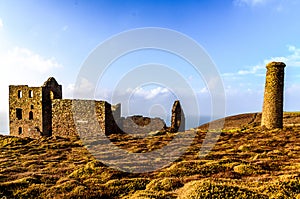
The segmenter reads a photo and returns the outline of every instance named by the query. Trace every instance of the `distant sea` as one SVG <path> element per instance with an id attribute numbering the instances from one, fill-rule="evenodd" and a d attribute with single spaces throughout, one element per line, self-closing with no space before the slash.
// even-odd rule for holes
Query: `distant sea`
<path id="1" fill-rule="evenodd" d="M 198 117 L 188 116 L 190 117 L 186 117 L 186 125 L 185 129 L 187 130 L 191 128 L 194 128 L 206 123 L 210 122 L 211 118 L 210 116 L 201 116 L 200 118 Z M 169 125 L 170 127 L 171 122 L 170 121 L 170 117 L 167 117 L 169 118 L 165 121 L 168 127 Z M 9 132 L 0 132 L 0 134 L 5 135 L 9 135 Z M 199 122 L 198 120 L 199 118 Z"/>

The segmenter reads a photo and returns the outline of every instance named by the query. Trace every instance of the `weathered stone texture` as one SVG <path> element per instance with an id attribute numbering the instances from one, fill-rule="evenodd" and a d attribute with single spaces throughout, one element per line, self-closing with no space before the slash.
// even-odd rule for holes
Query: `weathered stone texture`
<path id="1" fill-rule="evenodd" d="M 42 88 L 38 87 L 29 87 L 26 85 L 21 86 L 9 86 L 9 117 L 10 125 L 9 123 L 10 130 L 10 134 L 14 136 L 25 137 L 31 137 L 36 138 L 41 136 L 42 124 Z"/>
<path id="2" fill-rule="evenodd" d="M 286 65 L 282 62 L 272 62 L 268 64 L 267 63 L 266 69 L 267 67 L 266 78 L 265 89 L 262 116 L 262 120 L 261 125 L 266 127 L 267 128 L 271 129 L 276 128 L 282 128 L 283 126 L 283 99 L 284 91 L 283 93 L 284 87 L 284 69 Z"/>
<path id="3" fill-rule="evenodd" d="M 144 135 L 154 131 L 166 130 L 166 124 L 161 118 L 151 118 L 140 116 L 133 116 L 126 118 L 121 117 L 121 104 L 111 105 L 105 101 L 85 100 L 80 100 L 62 99 L 62 86 L 58 84 L 54 78 L 50 77 L 41 87 L 13 86 L 9 86 L 9 107 L 10 129 L 10 134 L 16 136 L 37 138 L 43 136 L 61 136 L 66 137 L 77 136 L 96 137 L 103 134 L 107 135 L 126 132 Z M 184 131 L 184 114 L 181 108 L 179 101 L 175 101 L 172 111 L 172 123 L 171 132 Z"/>
<path id="4" fill-rule="evenodd" d="M 172 109 L 171 126 L 171 131 L 174 132 L 181 132 L 185 131 L 185 118 L 183 110 L 181 107 L 180 102 L 177 100 L 176 100 L 173 105 Z"/>
<path id="5" fill-rule="evenodd" d="M 154 132 L 164 130 L 166 129 L 166 125 L 164 121 L 162 119 L 158 118 L 154 118 L 144 117 L 140 115 L 134 115 L 136 116 L 131 116 L 124 119 L 122 123 L 124 125 L 123 126 L 122 130 L 126 133 L 133 134 L 137 136 L 142 137 L 147 136 L 150 132 Z"/>
<path id="6" fill-rule="evenodd" d="M 62 87 L 56 81 L 53 77 L 50 77 L 44 84 L 42 87 L 28 87 L 27 85 L 15 86 L 9 86 L 9 103 L 10 125 L 10 134 L 13 135 L 23 137 L 31 137 L 36 138 L 40 136 L 52 136 L 52 119 L 51 115 L 52 99 L 62 99 Z"/>
<path id="7" fill-rule="evenodd" d="M 43 84 L 42 89 L 42 102 L 43 106 L 42 109 L 43 127 L 42 131 L 44 136 L 51 136 L 52 134 L 52 100 L 57 99 L 62 99 L 62 86 L 58 84 L 56 80 L 52 77 L 51 77 Z"/>
<path id="8" fill-rule="evenodd" d="M 104 101 L 84 100 L 76 100 L 64 99 L 62 100 L 53 100 L 52 105 L 52 127 L 53 135 L 56 135 L 65 137 L 76 136 L 78 135 L 83 136 L 92 133 L 104 133 L 107 135 L 114 133 L 121 133 L 117 126 L 114 120 L 113 116 L 113 112 L 110 104 Z M 121 118 L 115 112 L 116 119 Z M 118 113 L 119 108 L 115 109 Z"/>
<path id="9" fill-rule="evenodd" d="M 76 128 L 73 117 L 72 108 L 72 100 L 67 99 L 64 99 L 60 100 L 53 100 L 52 103 L 52 134 L 55 136 L 59 135 L 60 136 L 66 137 L 71 136 L 77 136 L 76 132 Z"/>

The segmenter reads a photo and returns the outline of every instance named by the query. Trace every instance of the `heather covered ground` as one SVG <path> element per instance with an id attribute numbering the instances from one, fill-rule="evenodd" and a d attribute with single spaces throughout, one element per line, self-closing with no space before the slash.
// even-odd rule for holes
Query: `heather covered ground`
<path id="1" fill-rule="evenodd" d="M 21 138 L 6 136 L 0 136 L 0 198 L 4 196 L 8 198 L 172 198 L 289 198 L 300 198 L 300 125 L 300 113 L 285 113 L 284 118 L 285 128 L 269 130 L 259 127 L 260 114 L 245 114 L 226 118 L 225 125 L 216 144 L 207 156 L 200 158 L 199 151 L 203 140 L 207 132 L 207 125 L 187 131 L 186 134 L 196 133 L 194 140 L 186 152 L 178 159 L 171 164 L 161 169 L 143 174 L 124 172 L 108 167 L 92 155 L 83 144 L 82 140 L 75 138 L 52 137 L 39 139 Z M 130 152 L 145 153 L 157 150 L 168 144 L 177 134 L 163 133 L 156 133 L 143 138 L 137 138 L 127 135 L 113 135 L 109 138 L 116 146 Z M 100 154 L 110 157 L 110 151 Z M 134 160 L 126 160 L 129 166 Z"/>

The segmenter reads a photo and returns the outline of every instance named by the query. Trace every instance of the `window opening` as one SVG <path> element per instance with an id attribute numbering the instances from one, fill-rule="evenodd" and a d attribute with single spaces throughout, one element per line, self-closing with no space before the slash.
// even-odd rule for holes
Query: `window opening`
<path id="1" fill-rule="evenodd" d="M 33 120 L 33 112 L 31 110 L 29 113 L 29 120 Z"/>
<path id="2" fill-rule="evenodd" d="M 50 99 L 53 100 L 54 98 L 54 94 L 51 90 L 50 92 Z"/>
<path id="3" fill-rule="evenodd" d="M 18 98 L 22 98 L 22 91 L 20 90 L 18 90 Z"/>
<path id="4" fill-rule="evenodd" d="M 19 127 L 18 130 L 19 135 L 21 135 L 23 131 L 22 132 L 22 127 Z"/>
<path id="5" fill-rule="evenodd" d="M 33 91 L 31 89 L 29 92 L 29 98 L 32 98 L 33 96 Z"/>
<path id="6" fill-rule="evenodd" d="M 18 108 L 16 110 L 16 115 L 17 119 L 21 120 L 22 118 L 22 109 Z"/>

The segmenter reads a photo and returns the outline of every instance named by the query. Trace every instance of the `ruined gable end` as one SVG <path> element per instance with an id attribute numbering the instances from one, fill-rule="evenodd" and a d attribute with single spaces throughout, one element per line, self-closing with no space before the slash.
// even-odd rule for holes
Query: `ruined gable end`
<path id="1" fill-rule="evenodd" d="M 185 131 L 185 118 L 183 110 L 180 104 L 179 100 L 176 100 L 173 105 L 172 109 L 171 126 L 171 131 L 174 132 L 181 132 Z"/>

